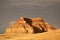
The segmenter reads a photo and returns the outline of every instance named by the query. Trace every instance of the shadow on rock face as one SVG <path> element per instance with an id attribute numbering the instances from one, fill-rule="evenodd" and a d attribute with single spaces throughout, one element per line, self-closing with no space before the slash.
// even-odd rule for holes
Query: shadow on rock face
<path id="1" fill-rule="evenodd" d="M 34 27 L 33 26 L 34 32 L 35 33 L 40 33 L 47 32 L 43 29 L 45 28 L 42 28 L 43 30 L 38 29 L 40 28 Z"/>
<path id="2" fill-rule="evenodd" d="M 42 27 L 41 26 L 42 30 L 41 30 L 37 27 L 32 25 L 32 20 L 27 18 L 25 18 L 26 23 L 27 23 L 33 27 L 34 33 L 41 33 L 46 32 L 44 28 Z"/>

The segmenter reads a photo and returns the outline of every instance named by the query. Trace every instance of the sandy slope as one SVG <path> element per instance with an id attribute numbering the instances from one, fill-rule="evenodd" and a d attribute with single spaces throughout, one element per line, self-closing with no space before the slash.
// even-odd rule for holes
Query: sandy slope
<path id="1" fill-rule="evenodd" d="M 43 33 L 33 34 L 18 34 L 20 35 L 16 34 L 0 34 L 0 40 L 60 40 L 60 29 L 58 29 L 56 30 Z"/>

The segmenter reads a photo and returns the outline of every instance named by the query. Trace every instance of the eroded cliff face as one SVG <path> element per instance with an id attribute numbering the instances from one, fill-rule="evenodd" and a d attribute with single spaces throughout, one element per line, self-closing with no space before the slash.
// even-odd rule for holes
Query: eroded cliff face
<path id="1" fill-rule="evenodd" d="M 22 34 L 20 33 L 24 34 L 27 33 L 28 34 L 39 33 L 46 32 L 51 30 L 55 30 L 55 28 L 53 26 L 46 22 L 41 18 L 30 18 L 20 17 L 15 23 L 8 27 L 5 33 L 8 34 Z"/>

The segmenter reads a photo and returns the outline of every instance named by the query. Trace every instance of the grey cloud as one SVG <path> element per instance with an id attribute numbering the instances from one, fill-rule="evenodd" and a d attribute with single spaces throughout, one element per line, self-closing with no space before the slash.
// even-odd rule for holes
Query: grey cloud
<path id="1" fill-rule="evenodd" d="M 9 22 L 13 20 L 17 20 L 19 16 L 20 17 L 22 16 L 29 17 L 41 17 L 46 21 L 56 26 L 58 26 L 59 29 L 60 27 L 59 28 L 60 24 L 60 17 L 59 19 L 60 15 L 60 0 L 0 0 L 0 33 L 3 33 L 9 24 Z"/>

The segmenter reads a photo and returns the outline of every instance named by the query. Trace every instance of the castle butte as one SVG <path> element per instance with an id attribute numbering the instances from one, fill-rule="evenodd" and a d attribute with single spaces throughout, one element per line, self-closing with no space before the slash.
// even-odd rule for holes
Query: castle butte
<path id="1" fill-rule="evenodd" d="M 16 22 L 8 27 L 5 33 L 8 34 L 22 34 L 20 33 L 25 34 L 25 33 L 30 34 L 41 33 L 46 32 L 57 29 L 53 27 L 53 26 L 46 22 L 41 18 L 30 18 L 20 17 Z"/>

